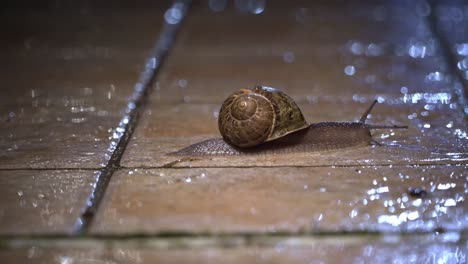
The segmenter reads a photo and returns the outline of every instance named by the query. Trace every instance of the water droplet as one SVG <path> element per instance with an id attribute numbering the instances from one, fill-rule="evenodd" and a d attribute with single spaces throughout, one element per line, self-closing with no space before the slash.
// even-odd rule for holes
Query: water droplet
<path id="1" fill-rule="evenodd" d="M 182 79 L 178 80 L 178 86 L 182 88 L 186 88 L 188 84 L 188 81 L 185 79 Z"/>
<path id="2" fill-rule="evenodd" d="M 323 218 L 323 214 L 322 213 L 318 216 L 317 221 L 321 221 Z"/>
<path id="3" fill-rule="evenodd" d="M 456 184 L 454 183 L 448 183 L 444 184 L 440 183 L 439 185 L 438 183 L 437 189 L 441 190 L 445 190 L 456 187 Z"/>
<path id="4" fill-rule="evenodd" d="M 350 65 L 346 66 L 344 69 L 344 73 L 349 76 L 354 75 L 356 71 L 354 66 Z"/>
<path id="5" fill-rule="evenodd" d="M 174 5 L 165 12 L 164 16 L 166 23 L 171 24 L 178 24 L 181 20 L 183 16 L 183 10 L 184 4 L 182 3 L 175 3 Z"/>
<path id="6" fill-rule="evenodd" d="M 468 69 L 468 58 L 464 58 L 463 60 L 458 61 L 457 66 L 459 69 L 463 71 Z"/>
<path id="7" fill-rule="evenodd" d="M 444 74 L 440 72 L 436 71 L 437 72 L 432 72 L 427 75 L 425 79 L 428 82 L 438 82 L 444 80 Z"/>
<path id="8" fill-rule="evenodd" d="M 364 49 L 365 49 L 363 44 L 357 41 L 355 42 L 354 42 L 350 45 L 350 49 L 353 54 L 356 55 L 362 55 L 364 53 Z"/>
<path id="9" fill-rule="evenodd" d="M 451 198 L 450 198 L 446 200 L 444 204 L 445 207 L 457 206 L 455 205 L 457 204 L 455 200 Z"/>
<path id="10" fill-rule="evenodd" d="M 409 212 L 406 217 L 407 217 L 408 220 L 412 221 L 417 219 L 418 217 L 419 219 L 419 212 L 417 211 L 411 211 L 413 212 Z"/>
<path id="11" fill-rule="evenodd" d="M 358 210 L 357 209 L 353 209 L 349 214 L 350 217 L 353 218 L 357 216 L 358 214 Z"/>
<path id="12" fill-rule="evenodd" d="M 408 49 L 408 53 L 411 57 L 416 58 L 423 58 L 426 56 L 427 48 L 426 46 L 421 43 L 415 43 L 417 44 L 410 45 Z"/>

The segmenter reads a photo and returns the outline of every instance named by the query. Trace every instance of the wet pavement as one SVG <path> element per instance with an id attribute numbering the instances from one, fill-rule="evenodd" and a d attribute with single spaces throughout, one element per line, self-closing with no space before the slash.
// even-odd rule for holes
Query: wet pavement
<path id="1" fill-rule="evenodd" d="M 0 73 L 3 95 L 0 100 L 1 117 L 0 148 L 3 150 L 0 155 L 0 169 L 47 168 L 55 169 L 64 168 L 101 168 L 107 163 L 106 152 L 113 140 L 113 130 L 125 112 L 128 98 L 133 92 L 136 80 L 144 67 L 144 61 L 150 53 L 163 22 L 161 18 L 167 5 L 155 6 L 153 13 L 141 7 L 127 12 L 125 6 L 116 6 L 111 14 L 103 7 L 84 4 L 78 7 L 65 4 L 55 6 L 51 3 L 44 3 L 44 6 L 35 8 L 10 8 L 3 11 L 2 18 L 4 30 L 11 38 L 1 46 L 4 67 Z"/>
<path id="2" fill-rule="evenodd" d="M 310 263 L 387 263 L 463 263 L 467 261 L 468 207 L 465 200 L 468 189 L 467 101 L 468 81 L 468 6 L 461 1 L 448 4 L 420 1 L 311 2 L 307 1 L 214 1 L 155 3 L 144 1 L 131 7 L 129 3 L 47 3 L 27 7 L 19 3 L 1 11 L 1 25 L 8 39 L 0 44 L 2 91 L 0 102 L 0 256 L 9 263 L 86 263 L 100 261 L 115 263 L 220 263 Z M 297 102 L 308 122 L 337 121 L 357 121 L 374 99 L 379 101 L 367 119 L 370 124 L 407 125 L 409 129 L 377 130 L 371 134 L 382 146 L 366 146 L 320 152 L 226 156 L 202 156 L 180 157 L 167 154 L 203 140 L 220 137 L 217 120 L 221 103 L 232 91 L 257 85 L 271 86 L 282 90 Z"/>

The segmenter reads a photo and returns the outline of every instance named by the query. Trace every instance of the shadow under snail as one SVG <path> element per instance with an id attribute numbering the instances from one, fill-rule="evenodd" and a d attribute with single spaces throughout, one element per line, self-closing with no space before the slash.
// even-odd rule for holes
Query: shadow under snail
<path id="1" fill-rule="evenodd" d="M 242 89 L 233 93 L 224 102 L 219 113 L 218 124 L 219 130 L 223 138 L 209 139 L 168 154 L 180 156 L 202 156 L 260 154 L 277 154 L 324 151 L 369 145 L 381 145 L 371 137 L 370 129 L 394 129 L 407 128 L 407 126 L 385 125 L 374 125 L 365 123 L 367 117 L 377 102 L 373 102 L 357 122 L 322 122 L 309 124 L 305 120 L 301 111 L 295 102 L 288 96 L 282 92 L 273 88 L 262 86 L 258 86 L 251 89 Z"/>

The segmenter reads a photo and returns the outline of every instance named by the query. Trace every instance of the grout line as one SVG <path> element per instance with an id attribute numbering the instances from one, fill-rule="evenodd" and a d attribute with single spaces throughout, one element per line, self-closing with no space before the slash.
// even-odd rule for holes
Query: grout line
<path id="1" fill-rule="evenodd" d="M 467 230 L 455 230 L 435 229 L 435 230 L 408 232 L 386 232 L 346 231 L 298 232 L 263 233 L 207 234 L 195 234 L 191 233 L 187 234 L 183 233 L 177 234 L 148 234 L 92 235 L 85 236 L 78 238 L 71 236 L 62 235 L 42 236 L 0 236 L 0 248 L 23 247 L 39 246 L 42 247 L 60 247 L 69 248 L 77 245 L 83 247 L 94 247 L 96 243 L 104 243 L 107 245 L 133 243 L 137 242 L 138 246 L 142 245 L 157 246 L 159 245 L 150 242 L 163 242 L 164 250 L 169 247 L 178 248 L 184 248 L 190 246 L 224 247 L 232 244 L 227 242 L 232 241 L 243 242 L 240 244 L 234 244 L 231 246 L 248 245 L 246 246 L 264 245 L 269 246 L 270 242 L 274 245 L 279 242 L 290 240 L 313 240 L 324 241 L 328 239 L 351 239 L 363 239 L 367 241 L 374 239 L 381 239 L 388 240 L 389 237 L 411 238 L 417 240 L 421 237 L 427 237 L 431 239 L 438 238 L 444 239 L 444 234 L 457 234 L 459 241 L 463 241 L 468 235 Z M 212 242 L 207 244 L 201 244 L 196 242 L 199 241 Z"/>
<path id="2" fill-rule="evenodd" d="M 103 168 L 79 168 L 69 167 L 71 168 L 63 167 L 58 167 L 56 168 L 0 168 L 0 172 L 3 171 L 98 171 L 102 169 Z"/>
<path id="3" fill-rule="evenodd" d="M 457 95 L 459 104 L 462 106 L 462 112 L 468 108 L 467 95 L 468 97 L 468 82 L 466 82 L 461 72 L 457 67 L 457 59 L 455 55 L 451 50 L 450 43 L 445 35 L 439 28 L 437 24 L 437 18 L 435 13 L 438 7 L 440 6 L 438 2 L 433 0 L 430 0 L 429 2 L 431 9 L 430 14 L 427 19 L 428 25 L 433 35 L 436 39 L 440 46 L 441 54 L 445 62 L 448 66 L 448 70 L 454 75 L 456 80 L 455 85 L 456 86 L 457 81 L 462 87 L 455 87 L 455 93 Z"/>
<path id="4" fill-rule="evenodd" d="M 146 61 L 145 67 L 136 84 L 133 93 L 129 99 L 125 113 L 118 126 L 114 131 L 113 135 L 114 141 L 112 141 L 108 149 L 107 157 L 108 161 L 104 168 L 99 170 L 99 174 L 86 204 L 86 207 L 75 225 L 75 234 L 85 234 L 90 226 L 99 207 L 112 176 L 120 167 L 120 161 L 136 126 L 138 124 L 139 116 L 146 103 L 148 92 L 156 75 L 174 42 L 177 33 L 187 13 L 190 2 L 189 0 L 175 0 L 170 8 L 166 10 L 164 17 L 165 20 L 158 39 L 150 56 Z"/>

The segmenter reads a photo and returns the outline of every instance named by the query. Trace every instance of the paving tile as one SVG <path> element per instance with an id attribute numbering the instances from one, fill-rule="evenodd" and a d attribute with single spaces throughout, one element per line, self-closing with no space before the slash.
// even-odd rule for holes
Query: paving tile
<path id="1" fill-rule="evenodd" d="M 205 4 L 194 5 L 168 61 L 161 71 L 153 93 L 153 100 L 167 102 L 218 102 L 234 90 L 260 84 L 285 89 L 293 98 L 310 97 L 330 97 L 375 96 L 392 97 L 401 95 L 400 90 L 404 87 L 411 93 L 420 92 L 433 93 L 452 92 L 454 86 L 451 75 L 445 64 L 438 46 L 427 23 L 426 14 L 420 10 L 422 3 L 412 1 L 395 3 L 372 2 L 345 4 L 341 1 L 323 2 L 288 1 L 284 2 L 267 3 L 264 11 L 257 15 L 243 14 L 232 5 L 222 12 L 212 12 Z"/>
<path id="2" fill-rule="evenodd" d="M 127 99 L 132 93 L 145 59 L 150 53 L 163 21 L 163 12 L 169 3 L 147 5 L 143 2 L 130 8 L 124 2 L 105 5 L 88 2 L 76 3 L 53 3 L 49 1 L 36 5 L 24 6 L 20 3 L 12 4 L 2 12 L 1 24 L 7 40 L 0 43 L 0 57 L 6 66 L 1 69 L 2 91 L 0 98 L 0 149 L 5 150 L 0 153 L 0 168 L 98 168 L 107 162 L 106 152 L 111 143 L 113 129 L 119 124 L 127 105 Z"/>
<path id="3" fill-rule="evenodd" d="M 179 243 L 188 247 L 163 249 L 166 244 L 171 245 L 171 242 L 154 240 L 144 241 L 135 240 L 125 244 L 117 241 L 78 243 L 61 242 L 62 245 L 49 246 L 31 245 L 18 248 L 0 250 L 0 256 L 9 263 L 98 263 L 102 262 L 121 263 L 263 263 L 385 263 L 393 262 L 400 263 L 411 263 L 415 262 L 428 263 L 461 263 L 466 262 L 468 245 L 465 237 L 451 233 L 439 235 L 404 237 L 387 236 L 380 238 L 363 236 L 351 237 L 347 236 L 327 237 L 266 239 L 271 241 L 239 246 L 219 247 L 220 242 L 214 247 L 203 247 L 204 242 L 199 239 L 188 240 L 187 242 L 173 241 L 172 245 Z"/>
<path id="4" fill-rule="evenodd" d="M 467 170 L 466 166 L 351 167 L 297 168 L 292 167 L 272 168 L 242 168 L 160 169 L 152 170 L 138 169 L 121 171 L 113 177 L 92 227 L 91 231 L 96 234 L 208 233 L 323 232 L 362 231 L 389 232 L 400 232 L 429 231 L 437 229 L 458 231 L 468 228 L 467 208 L 464 202 L 467 190 Z M 426 189 L 427 196 L 423 198 L 413 197 L 407 190 L 412 187 Z"/>
<path id="5" fill-rule="evenodd" d="M 387 131 L 375 135 L 387 146 L 378 148 L 363 148 L 330 154 L 263 157 L 198 158 L 188 163 L 183 162 L 175 165 L 202 167 L 206 166 L 301 165 L 408 164 L 457 163 L 466 161 L 466 122 L 463 118 L 463 107 L 458 99 L 457 82 L 447 66 L 427 21 L 424 3 L 365 3 L 349 5 L 340 3 L 284 2 L 268 4 L 260 15 L 246 15 L 232 6 L 218 13 L 210 11 L 206 5 L 200 4 L 194 6 L 167 62 L 162 68 L 151 97 L 150 109 L 146 111 L 121 163 L 128 167 L 156 167 L 175 161 L 164 154 L 212 137 L 219 137 L 216 127 L 216 118 L 219 106 L 227 95 L 240 88 L 261 84 L 279 88 L 304 105 L 303 109 L 308 122 L 343 120 L 355 120 L 374 97 L 390 106 L 375 111 L 373 122 L 407 124 L 411 127 L 409 131 L 396 131 L 394 135 Z M 273 27 L 274 34 L 266 33 Z"/>
<path id="6" fill-rule="evenodd" d="M 41 170 L 0 170 L 0 234 L 5 235 L 70 234 L 77 230 L 80 224 L 79 218 L 85 207 L 94 185 L 97 179 L 97 173 L 92 171 Z"/>
<path id="7" fill-rule="evenodd" d="M 356 165 L 387 164 L 421 164 L 464 163 L 468 160 L 464 117 L 459 108 L 453 109 L 452 102 L 428 102 L 428 98 L 412 103 L 401 103 L 406 97 L 402 97 L 399 101 L 390 101 L 376 106 L 368 122 L 378 124 L 386 124 L 409 125 L 409 130 L 378 130 L 374 132 L 374 138 L 381 142 L 383 146 L 367 146 L 337 151 L 282 154 L 274 155 L 212 156 L 194 156 L 186 162 L 181 162 L 173 165 L 186 167 L 267 166 L 293 166 Z M 145 113 L 132 139 L 122 160 L 122 165 L 128 167 L 159 167 L 184 157 L 167 155 L 167 154 L 207 139 L 220 137 L 217 125 L 218 104 L 169 104 L 153 103 Z M 371 102 L 360 103 L 352 101 L 336 102 L 319 101 L 299 104 L 306 119 L 311 123 L 325 121 L 357 121 Z"/>

